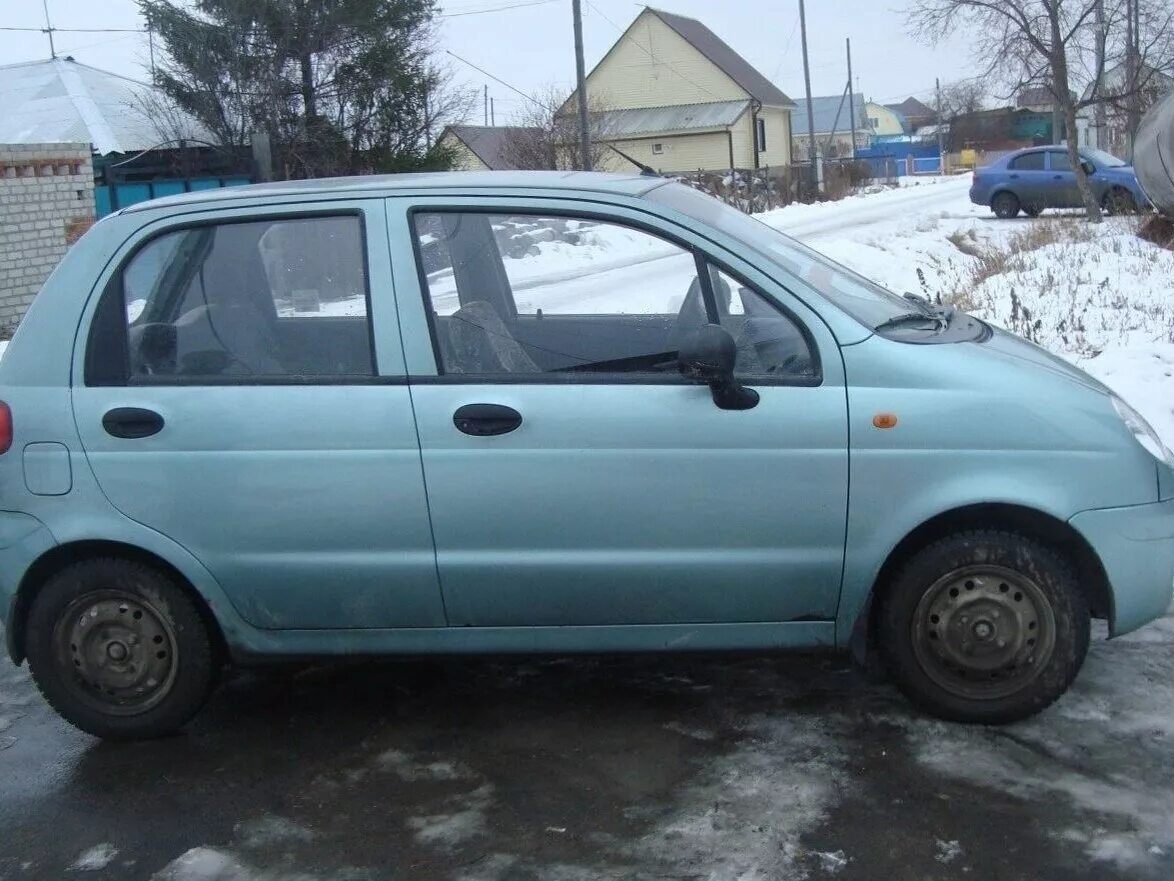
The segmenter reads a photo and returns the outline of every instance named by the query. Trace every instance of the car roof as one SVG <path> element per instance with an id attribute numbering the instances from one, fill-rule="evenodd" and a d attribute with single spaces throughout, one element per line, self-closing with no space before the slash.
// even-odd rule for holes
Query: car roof
<path id="1" fill-rule="evenodd" d="M 464 171 L 456 172 L 415 173 L 324 178 L 235 186 L 188 193 L 137 203 L 118 213 L 132 213 L 145 210 L 205 203 L 226 203 L 266 197 L 320 196 L 336 193 L 342 195 L 393 195 L 398 191 L 466 193 L 476 191 L 559 190 L 602 193 L 638 197 L 669 182 L 664 178 L 649 174 L 615 174 L 569 171 Z"/>

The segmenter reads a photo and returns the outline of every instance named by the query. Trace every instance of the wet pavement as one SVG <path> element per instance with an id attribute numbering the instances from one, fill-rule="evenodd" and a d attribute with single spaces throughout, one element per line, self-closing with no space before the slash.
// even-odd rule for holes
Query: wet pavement
<path id="1" fill-rule="evenodd" d="M 1079 881 L 1170 878 L 1174 867 L 1174 621 L 1169 617 L 1129 639 L 1096 643 L 1073 693 L 1038 719 L 996 730 L 950 725 L 918 716 L 887 683 L 868 683 L 842 659 L 818 656 L 701 656 L 552 659 L 460 659 L 272 668 L 232 676 L 183 735 L 147 744 L 103 744 L 70 728 L 51 714 L 22 670 L 0 662 L 0 879 L 160 879 L 164 881 L 325 881 L 329 879 L 448 879 L 474 881 L 698 879 L 704 881 L 787 879 L 1015 879 Z"/>

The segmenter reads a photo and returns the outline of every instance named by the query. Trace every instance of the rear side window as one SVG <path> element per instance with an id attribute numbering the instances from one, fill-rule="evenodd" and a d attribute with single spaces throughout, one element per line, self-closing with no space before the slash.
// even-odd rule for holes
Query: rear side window
<path id="1" fill-rule="evenodd" d="M 369 376 L 374 374 L 362 223 L 358 216 L 348 215 L 202 225 L 162 234 L 139 248 L 108 287 L 91 331 L 87 353 L 87 384 L 116 384 L 121 381 L 188 382 L 203 379 L 247 381 L 273 379 L 312 380 L 325 377 Z"/>
<path id="2" fill-rule="evenodd" d="M 1022 155 L 1013 159 L 1010 163 L 1010 169 L 1018 171 L 1028 171 L 1033 170 L 1040 171 L 1044 170 L 1044 152 L 1035 152 Z"/>

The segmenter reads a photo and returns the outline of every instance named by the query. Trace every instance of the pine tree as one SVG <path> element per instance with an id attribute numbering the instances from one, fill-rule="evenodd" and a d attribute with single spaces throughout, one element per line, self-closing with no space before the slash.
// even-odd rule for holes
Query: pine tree
<path id="1" fill-rule="evenodd" d="M 459 115 L 468 96 L 448 89 L 445 75 L 432 62 L 430 35 L 437 0 L 195 0 L 140 0 L 141 9 L 165 48 L 165 59 L 156 69 L 156 86 L 181 108 L 196 118 L 224 145 L 245 145 L 256 132 L 269 135 L 275 178 L 284 179 L 375 172 L 394 172 L 447 167 L 453 158 L 434 142 L 436 132 L 450 116 Z"/>

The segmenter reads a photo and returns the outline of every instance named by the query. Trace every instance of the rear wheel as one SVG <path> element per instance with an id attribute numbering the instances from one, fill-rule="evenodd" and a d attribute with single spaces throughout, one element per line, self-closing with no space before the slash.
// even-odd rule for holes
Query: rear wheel
<path id="1" fill-rule="evenodd" d="M 175 732 L 197 712 L 208 696 L 215 678 L 213 645 L 208 629 L 189 596 L 167 575 L 149 566 L 125 559 L 109 558 L 76 562 L 50 579 L 35 597 L 29 614 L 26 642 L 32 676 L 46 699 L 68 722 L 95 736 L 115 740 L 147 739 Z"/>
<path id="2" fill-rule="evenodd" d="M 956 534 L 921 550 L 905 564 L 882 598 L 879 623 L 881 651 L 899 687 L 920 707 L 946 720 L 990 724 L 1010 722 L 1035 714 L 1056 700 L 1069 686 L 1083 663 L 1089 640 L 1089 612 L 1070 565 L 1049 548 L 1018 534 L 987 531 Z"/>
<path id="3" fill-rule="evenodd" d="M 1007 192 L 1000 192 L 993 198 L 991 206 L 996 216 L 1001 219 L 1010 219 L 1016 217 L 1020 209 L 1020 204 L 1019 200 L 1013 193 Z"/>

